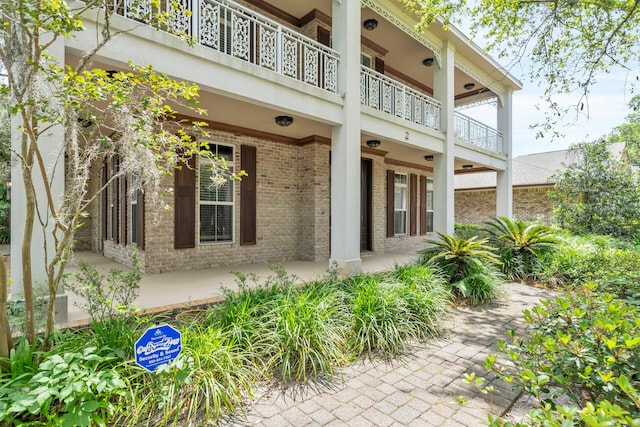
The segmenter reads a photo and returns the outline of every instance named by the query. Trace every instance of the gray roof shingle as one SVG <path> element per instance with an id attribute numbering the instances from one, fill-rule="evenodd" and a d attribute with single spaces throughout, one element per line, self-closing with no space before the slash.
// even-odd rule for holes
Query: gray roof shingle
<path id="1" fill-rule="evenodd" d="M 549 178 L 555 173 L 564 171 L 567 164 L 575 162 L 574 155 L 568 150 L 554 151 L 530 154 L 519 156 L 512 159 L 512 184 L 514 187 L 521 186 L 530 186 L 550 184 Z M 494 188 L 496 185 L 496 172 L 479 172 L 477 173 L 468 173 L 455 175 L 455 189 L 467 189 Z M 625 144 L 623 143 L 617 143 L 609 145 L 610 151 L 617 157 L 621 157 Z"/>

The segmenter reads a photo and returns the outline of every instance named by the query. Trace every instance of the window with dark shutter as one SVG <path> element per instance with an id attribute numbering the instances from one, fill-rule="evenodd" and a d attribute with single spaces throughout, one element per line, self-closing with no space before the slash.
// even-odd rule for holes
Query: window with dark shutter
<path id="1" fill-rule="evenodd" d="M 127 236 L 128 228 L 128 207 L 127 201 L 128 183 L 126 177 L 122 176 L 120 179 L 121 184 L 120 187 L 120 199 L 119 203 L 120 209 L 120 243 L 125 246 L 128 240 Z"/>
<path id="2" fill-rule="evenodd" d="M 317 29 L 317 41 L 322 44 L 328 47 L 331 47 L 331 36 L 330 31 L 322 27 L 318 26 Z"/>
<path id="3" fill-rule="evenodd" d="M 175 196 L 175 211 L 174 215 L 175 219 L 174 230 L 174 249 L 195 248 L 195 235 L 196 181 L 195 158 L 192 157 L 179 162 L 179 168 L 175 172 L 175 186 L 174 190 Z"/>
<path id="4" fill-rule="evenodd" d="M 119 196 L 120 178 L 116 178 L 112 183 L 112 190 L 111 213 L 111 224 L 112 228 L 111 233 L 111 237 L 115 243 L 119 243 L 119 201 Z M 112 176 L 116 176 L 119 171 L 119 156 L 114 156 L 112 163 Z"/>
<path id="5" fill-rule="evenodd" d="M 136 216 L 136 220 L 137 226 L 135 236 L 135 242 L 140 249 L 143 250 L 145 249 L 145 209 L 144 194 L 141 190 L 137 190 L 135 196 L 137 203 Z"/>
<path id="6" fill-rule="evenodd" d="M 409 221 L 410 235 L 414 237 L 417 233 L 417 174 L 410 174 L 409 189 Z"/>
<path id="7" fill-rule="evenodd" d="M 376 57 L 374 67 L 375 67 L 375 71 L 381 74 L 384 74 L 385 71 L 384 60 L 378 57 Z"/>
<path id="8" fill-rule="evenodd" d="M 387 170 L 387 195 L 386 199 L 387 203 L 386 210 L 387 213 L 386 232 L 387 237 L 393 237 L 395 234 L 395 210 L 394 205 L 395 197 L 395 171 L 391 170 Z"/>
<path id="9" fill-rule="evenodd" d="M 257 240 L 256 231 L 256 168 L 257 158 L 256 147 L 243 145 L 241 147 L 241 169 L 247 173 L 247 176 L 243 177 L 240 186 L 240 245 L 255 245 Z"/>
<path id="10" fill-rule="evenodd" d="M 136 189 L 131 196 L 130 205 L 131 215 L 130 219 L 131 229 L 131 243 L 135 243 L 139 249 L 144 250 L 144 194 L 142 189 Z M 139 174 L 135 171 L 131 176 L 131 186 L 134 187 L 138 185 Z"/>
<path id="11" fill-rule="evenodd" d="M 102 240 L 106 240 L 108 237 L 108 228 L 109 199 L 109 195 L 107 186 L 109 173 L 108 160 L 105 158 L 102 173 L 102 178 L 101 182 L 102 188 L 102 192 L 101 196 L 102 202 L 101 212 L 102 230 Z"/>
<path id="12" fill-rule="evenodd" d="M 226 243 L 234 241 L 234 183 L 232 179 L 227 178 L 224 183 L 219 182 L 218 177 L 220 164 L 215 163 L 224 161 L 230 173 L 234 173 L 234 147 L 225 145 L 209 143 L 209 150 L 214 159 L 202 155 L 199 160 L 199 243 Z"/>

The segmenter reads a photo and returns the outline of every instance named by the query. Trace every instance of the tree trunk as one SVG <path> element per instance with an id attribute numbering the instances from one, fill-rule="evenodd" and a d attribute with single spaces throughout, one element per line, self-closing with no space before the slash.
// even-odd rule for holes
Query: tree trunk
<path id="1" fill-rule="evenodd" d="M 8 299 L 7 290 L 6 261 L 5 257 L 0 252 L 0 285 L 2 288 L 0 291 L 0 357 L 7 358 L 9 357 L 10 351 L 13 347 L 13 342 L 8 318 L 7 303 Z M 5 364 L 0 364 L 0 369 L 5 370 L 8 368 Z"/>
<path id="2" fill-rule="evenodd" d="M 33 149 L 29 146 L 29 142 L 26 134 L 23 134 L 22 147 L 22 153 L 24 161 L 28 164 L 22 164 L 23 179 L 25 190 L 26 199 L 25 208 L 25 226 L 23 235 L 21 256 L 22 264 L 23 288 L 25 303 L 25 334 L 29 342 L 33 343 L 36 337 L 35 320 L 35 305 L 33 287 L 31 255 L 31 249 L 35 216 L 35 197 L 32 179 L 31 170 L 33 163 Z"/>

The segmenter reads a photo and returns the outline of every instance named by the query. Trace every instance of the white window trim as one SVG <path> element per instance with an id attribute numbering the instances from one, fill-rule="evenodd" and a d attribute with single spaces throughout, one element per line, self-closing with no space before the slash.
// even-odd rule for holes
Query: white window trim
<path id="1" fill-rule="evenodd" d="M 235 244 L 236 240 L 235 223 L 236 209 L 235 205 L 236 197 L 235 190 L 236 192 L 235 182 L 232 180 L 228 181 L 232 187 L 231 189 L 232 201 L 228 202 L 202 201 L 200 198 L 200 181 L 201 177 L 200 168 L 202 159 L 207 159 L 201 155 L 198 159 L 197 171 L 196 194 L 197 205 L 196 214 L 196 238 L 199 245 L 203 246 L 226 245 Z M 201 241 L 200 224 L 200 206 L 202 205 L 232 206 L 231 221 L 231 240 L 217 241 Z M 222 146 L 232 148 L 232 160 L 227 160 L 226 164 L 230 171 L 234 170 L 235 157 L 236 153 L 236 147 L 231 144 L 227 144 L 211 141 L 205 141 L 211 146 Z"/>
<path id="2" fill-rule="evenodd" d="M 427 199 L 425 204 L 426 206 L 426 214 L 427 212 L 426 218 L 428 219 L 429 215 L 427 214 L 431 213 L 434 214 L 434 210 L 433 187 L 433 178 L 427 178 L 426 181 L 427 186 L 426 191 L 426 195 Z M 430 193 L 431 195 L 431 208 L 429 208 L 429 203 L 428 203 Z M 431 224 L 432 228 L 431 230 L 429 230 L 427 225 L 427 232 L 433 232 L 433 227 L 433 223 Z"/>
<path id="3" fill-rule="evenodd" d="M 370 69 L 374 69 L 374 60 L 372 56 L 366 53 L 362 52 L 361 53 L 361 65 L 362 65 Z M 369 65 L 368 65 L 364 63 L 364 59 L 367 59 L 369 63 Z"/>
<path id="4" fill-rule="evenodd" d="M 394 236 L 404 236 L 408 234 L 408 197 L 409 193 L 408 178 L 408 174 L 404 173 L 400 173 L 396 172 L 394 178 Z M 397 187 L 405 188 L 404 209 L 396 209 L 395 204 L 396 204 L 395 195 Z M 405 228 L 404 232 L 400 233 L 395 233 L 396 223 L 395 225 L 396 212 L 404 212 L 404 224 Z M 404 176 L 406 179 L 406 183 L 399 183 L 395 182 L 395 176 Z"/>

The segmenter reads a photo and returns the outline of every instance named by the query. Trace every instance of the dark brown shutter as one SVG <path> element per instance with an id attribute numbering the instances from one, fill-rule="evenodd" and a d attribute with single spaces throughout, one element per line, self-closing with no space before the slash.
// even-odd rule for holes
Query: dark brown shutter
<path id="1" fill-rule="evenodd" d="M 102 240 L 106 240 L 108 233 L 108 217 L 109 207 L 108 203 L 109 197 L 107 185 L 109 173 L 108 160 L 105 158 L 104 162 L 102 174 L 102 183 L 101 181 L 102 189 L 102 211 L 101 215 L 102 227 Z"/>
<path id="2" fill-rule="evenodd" d="M 385 69 L 384 64 L 384 60 L 380 58 L 376 57 L 374 67 L 375 65 L 375 71 L 379 73 L 384 74 Z"/>
<path id="3" fill-rule="evenodd" d="M 120 230 L 120 241 L 122 245 L 126 245 L 127 241 L 128 221 L 128 207 L 127 198 L 128 186 L 127 177 L 121 177 L 120 196 L 120 221 L 121 225 Z"/>
<path id="4" fill-rule="evenodd" d="M 240 186 L 240 245 L 255 245 L 257 240 L 256 231 L 256 166 L 257 158 L 256 147 L 243 145 L 241 147 L 241 169 L 247 173 L 247 176 L 243 177 Z"/>
<path id="5" fill-rule="evenodd" d="M 330 31 L 322 27 L 318 26 L 317 29 L 317 41 L 322 44 L 328 47 L 331 47 L 331 36 Z"/>
<path id="6" fill-rule="evenodd" d="M 427 216 L 426 212 L 427 204 L 426 198 L 427 194 L 427 180 L 425 176 L 420 176 L 420 205 L 419 209 L 420 225 L 420 235 L 426 235 L 427 231 Z"/>
<path id="7" fill-rule="evenodd" d="M 175 172 L 175 198 L 174 249 L 195 248 L 195 211 L 196 207 L 195 192 L 196 179 L 195 162 L 195 157 L 190 158 L 179 162 L 179 168 Z"/>
<path id="8" fill-rule="evenodd" d="M 113 182 L 112 195 L 112 201 L 113 205 L 112 210 L 112 237 L 115 243 L 119 243 L 119 194 L 120 178 L 116 178 Z M 112 171 L 114 176 L 118 173 L 119 169 L 119 157 L 114 155 L 112 167 Z"/>
<path id="9" fill-rule="evenodd" d="M 417 174 L 410 174 L 409 189 L 409 210 L 410 208 L 409 217 L 410 235 L 414 237 L 417 233 Z"/>
<path id="10" fill-rule="evenodd" d="M 395 207 L 394 203 L 395 195 L 395 171 L 391 170 L 387 170 L 387 208 L 386 206 L 387 214 L 387 221 L 386 225 L 387 237 L 393 237 L 395 234 Z"/>
<path id="11" fill-rule="evenodd" d="M 137 223 L 136 232 L 136 243 L 139 249 L 144 250 L 145 248 L 145 213 L 144 194 L 141 190 L 137 190 L 136 195 L 136 201 L 137 205 L 136 214 L 136 225 Z"/>

